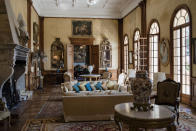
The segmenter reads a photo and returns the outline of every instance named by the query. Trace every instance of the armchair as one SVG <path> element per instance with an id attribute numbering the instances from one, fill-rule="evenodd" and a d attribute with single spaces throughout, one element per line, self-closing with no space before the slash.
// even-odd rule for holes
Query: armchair
<path id="1" fill-rule="evenodd" d="M 176 114 L 177 120 L 177 124 L 179 124 L 179 120 L 178 122 L 179 116 L 179 101 L 180 103 L 179 96 L 181 84 L 176 82 L 175 81 L 170 79 L 167 79 L 161 82 L 158 82 L 157 87 L 157 96 L 155 96 L 155 104 L 162 105 L 167 105 L 167 106 L 170 110 Z"/>

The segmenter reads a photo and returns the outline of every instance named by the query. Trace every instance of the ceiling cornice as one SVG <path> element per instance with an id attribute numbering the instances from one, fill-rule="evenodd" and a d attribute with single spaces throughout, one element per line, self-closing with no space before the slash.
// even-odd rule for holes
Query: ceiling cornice
<path id="1" fill-rule="evenodd" d="M 34 8 L 37 12 L 40 17 L 40 9 L 41 5 L 40 7 L 39 3 L 34 0 L 32 0 Z"/>
<path id="2" fill-rule="evenodd" d="M 137 7 L 142 0 L 133 0 L 133 3 L 132 1 L 130 5 L 130 3 L 124 8 L 122 8 L 121 12 L 120 10 L 121 14 L 120 12 L 120 17 L 123 18 L 130 12 L 136 8 L 134 7 Z"/>
<path id="3" fill-rule="evenodd" d="M 76 9 L 78 10 L 72 9 L 68 9 L 60 10 L 62 9 L 57 10 L 55 9 L 51 10 L 47 10 L 43 9 L 45 10 L 40 10 L 40 16 L 47 17 L 68 17 L 85 18 L 111 18 L 118 19 L 120 16 L 120 12 L 112 10 L 105 9 L 99 10 L 101 9 L 91 9 L 90 13 L 88 9 Z"/>

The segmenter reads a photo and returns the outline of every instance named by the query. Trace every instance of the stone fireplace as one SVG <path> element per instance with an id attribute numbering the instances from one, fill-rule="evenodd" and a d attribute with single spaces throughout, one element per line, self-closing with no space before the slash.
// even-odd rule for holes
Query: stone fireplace
<path id="1" fill-rule="evenodd" d="M 19 102 L 20 98 L 19 99 L 20 90 L 25 89 L 25 70 L 27 63 L 28 53 L 29 49 L 16 44 L 0 44 L 0 63 L 1 67 L 0 74 L 0 83 L 1 87 L 0 94 L 0 98 L 4 97 L 6 100 L 7 106 L 10 108 Z"/>
<path id="2" fill-rule="evenodd" d="M 8 0 L 0 0 L 0 99 L 4 98 L 6 99 L 3 99 L 6 103 L 9 109 L 11 108 L 19 102 L 20 98 L 20 91 L 25 88 L 25 71 L 27 66 L 28 60 L 28 55 L 29 49 L 25 46 L 23 42 L 27 42 L 24 38 L 24 32 L 21 32 L 20 27 L 20 23 L 17 22 L 13 13 L 12 9 L 10 5 L 10 1 Z"/>

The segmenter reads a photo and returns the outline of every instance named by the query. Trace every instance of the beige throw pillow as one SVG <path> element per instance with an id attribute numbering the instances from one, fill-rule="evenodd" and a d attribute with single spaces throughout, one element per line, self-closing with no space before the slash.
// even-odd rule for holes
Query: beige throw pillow
<path id="1" fill-rule="evenodd" d="M 84 86 L 88 83 L 86 82 L 81 82 L 79 86 L 77 87 L 79 87 L 81 91 L 86 91 L 86 87 Z"/>
<path id="2" fill-rule="evenodd" d="M 113 81 L 109 81 L 108 80 L 107 85 L 108 90 L 113 90 L 114 89 L 114 85 Z"/>
<path id="3" fill-rule="evenodd" d="M 93 91 L 96 90 L 95 86 L 97 83 L 97 81 L 92 81 L 91 80 L 90 85 Z"/>
<path id="4" fill-rule="evenodd" d="M 108 81 L 107 84 L 107 89 L 110 90 L 118 90 L 118 85 L 116 81 Z"/>

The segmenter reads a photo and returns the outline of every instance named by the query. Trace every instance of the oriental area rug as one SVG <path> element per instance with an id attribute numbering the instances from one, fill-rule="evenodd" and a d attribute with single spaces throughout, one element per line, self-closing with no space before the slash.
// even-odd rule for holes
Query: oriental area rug
<path id="1" fill-rule="evenodd" d="M 81 122 L 75 122 L 63 123 L 62 120 L 53 118 L 52 119 L 46 118 L 48 119 L 37 119 L 27 120 L 25 124 L 22 129 L 22 131 L 118 131 L 118 128 L 114 121 L 99 121 Z M 180 112 L 180 117 L 179 119 L 181 124 L 177 125 L 177 131 L 195 131 L 196 127 L 196 118 L 193 116 L 185 112 Z M 164 129 L 150 129 L 147 131 L 166 131 L 166 129 L 162 128 Z M 128 131 L 128 129 L 126 125 L 123 125 L 123 131 Z M 143 129 L 139 130 L 142 131 L 143 131 Z"/>

